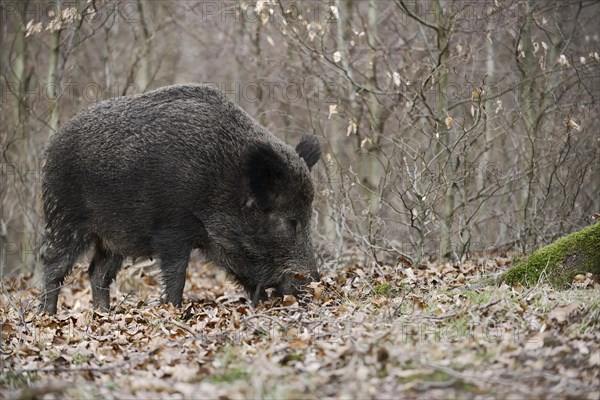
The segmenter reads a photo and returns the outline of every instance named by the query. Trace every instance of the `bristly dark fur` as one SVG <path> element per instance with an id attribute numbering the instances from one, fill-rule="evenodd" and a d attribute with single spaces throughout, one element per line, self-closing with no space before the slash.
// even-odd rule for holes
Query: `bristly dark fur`
<path id="1" fill-rule="evenodd" d="M 109 287 L 126 256 L 139 257 L 156 256 L 160 260 L 166 301 L 180 305 L 190 251 L 198 247 L 207 258 L 237 278 L 252 296 L 264 297 L 264 288 L 275 287 L 285 292 L 296 289 L 292 282 L 292 272 L 318 279 L 310 231 L 311 206 L 314 194 L 309 170 L 320 158 L 319 142 L 313 137 L 304 137 L 295 150 L 272 135 L 220 91 L 208 85 L 174 85 L 140 95 L 127 96 L 99 103 L 83 111 L 67 123 L 51 138 L 46 148 L 43 170 L 42 191 L 46 225 L 44 244 L 45 292 L 42 307 L 49 313 L 56 312 L 58 291 L 77 257 L 94 243 L 96 250 L 89 267 L 94 306 L 107 309 L 109 305 Z"/>

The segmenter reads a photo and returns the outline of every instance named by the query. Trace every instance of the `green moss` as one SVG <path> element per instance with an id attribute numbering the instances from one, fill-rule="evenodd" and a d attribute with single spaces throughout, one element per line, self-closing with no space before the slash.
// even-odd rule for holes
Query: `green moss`
<path id="1" fill-rule="evenodd" d="M 91 358 L 91 355 L 82 354 L 78 353 L 75 353 L 73 356 L 73 363 L 76 364 L 80 364 L 88 362 Z"/>
<path id="2" fill-rule="evenodd" d="M 520 284 L 527 286 L 537 284 L 543 272 L 546 276 L 548 281 L 553 286 L 561 288 L 568 287 L 576 274 L 589 272 L 595 274 L 600 274 L 600 222 L 563 237 L 551 244 L 540 249 L 508 271 L 504 276 L 502 280 L 510 285 Z"/>
<path id="3" fill-rule="evenodd" d="M 425 374 L 417 374 L 399 378 L 398 379 L 401 383 L 405 383 L 417 381 L 436 382 L 444 382 L 448 381 L 452 379 L 452 377 L 446 373 L 441 371 L 432 371 L 431 373 Z"/>
<path id="4" fill-rule="evenodd" d="M 389 296 L 392 289 L 391 284 L 388 282 L 384 282 L 374 286 L 373 289 L 375 293 L 381 296 Z"/>
<path id="5" fill-rule="evenodd" d="M 240 359 L 239 354 L 240 349 L 234 346 L 229 346 L 229 345 L 223 348 L 222 352 L 219 356 L 217 362 L 217 367 L 213 374 L 211 375 L 210 380 L 215 383 L 231 383 L 239 380 L 246 379 L 249 375 L 248 369 L 243 367 L 244 362 Z"/>
<path id="6" fill-rule="evenodd" d="M 216 374 L 211 377 L 211 381 L 215 383 L 231 383 L 241 379 L 245 379 L 248 375 L 247 371 L 239 367 L 234 367 L 234 368 L 223 370 Z"/>
<path id="7" fill-rule="evenodd" d="M 464 290 L 460 295 L 465 298 L 470 300 L 471 303 L 476 305 L 485 304 L 491 301 L 493 295 L 493 291 L 489 290 Z"/>

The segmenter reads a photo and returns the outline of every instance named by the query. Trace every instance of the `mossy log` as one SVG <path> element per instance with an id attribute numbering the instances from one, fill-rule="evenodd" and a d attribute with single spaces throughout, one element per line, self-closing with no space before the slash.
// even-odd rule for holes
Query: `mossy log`
<path id="1" fill-rule="evenodd" d="M 559 239 L 553 243 L 538 250 L 509 270 L 501 280 L 511 285 L 521 284 L 525 286 L 535 285 L 543 274 L 542 281 L 546 281 L 555 287 L 562 288 L 568 287 L 576 274 L 589 273 L 600 275 L 600 223 L 596 223 L 581 230 L 570 234 Z"/>

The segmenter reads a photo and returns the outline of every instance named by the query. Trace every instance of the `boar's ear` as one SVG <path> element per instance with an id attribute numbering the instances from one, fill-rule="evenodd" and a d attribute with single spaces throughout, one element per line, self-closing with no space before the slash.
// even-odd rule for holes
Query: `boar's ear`
<path id="1" fill-rule="evenodd" d="M 286 167 L 285 163 L 275 150 L 267 145 L 260 144 L 252 147 L 249 151 L 246 156 L 244 168 L 244 174 L 247 180 L 249 191 L 250 192 L 245 200 L 256 204 L 259 209 L 263 210 L 267 210 L 273 207 L 278 198 L 282 193 L 282 185 L 285 180 L 286 172 Z"/>
<path id="2" fill-rule="evenodd" d="M 305 161 L 309 169 L 310 170 L 316 163 L 320 159 L 321 155 L 321 151 L 319 143 L 316 137 L 311 135 L 303 135 L 299 143 L 296 148 L 296 151 L 301 158 Z"/>

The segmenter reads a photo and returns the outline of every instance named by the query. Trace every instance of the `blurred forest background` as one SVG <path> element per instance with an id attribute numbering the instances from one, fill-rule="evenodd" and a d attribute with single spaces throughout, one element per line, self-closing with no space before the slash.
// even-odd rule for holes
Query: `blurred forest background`
<path id="1" fill-rule="evenodd" d="M 599 112 L 600 80 L 600 3 L 595 0 L 583 1 L 483 0 L 477 1 L 401 0 L 261 1 L 71 1 L 1 0 L 0 5 L 0 147 L 1 151 L 0 210 L 1 269 L 5 274 L 32 270 L 40 262 L 36 248 L 43 233 L 40 193 L 41 152 L 48 137 L 77 112 L 97 101 L 177 83 L 208 82 L 215 84 L 275 134 L 294 146 L 304 132 L 318 136 L 325 154 L 316 171 L 315 238 L 322 256 L 333 261 L 351 249 L 375 261 L 391 256 L 416 264 L 429 258 L 461 260 L 473 253 L 509 247 L 525 253 L 589 223 L 589 215 L 600 210 L 600 157 Z"/>

